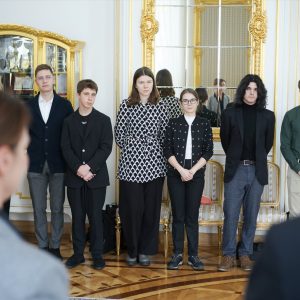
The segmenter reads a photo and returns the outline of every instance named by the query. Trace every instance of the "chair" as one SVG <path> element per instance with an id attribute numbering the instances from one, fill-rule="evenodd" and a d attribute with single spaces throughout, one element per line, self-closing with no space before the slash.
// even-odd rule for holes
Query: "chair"
<path id="1" fill-rule="evenodd" d="M 223 182 L 223 175 L 224 173 L 222 165 L 218 162 L 213 160 L 209 160 L 206 165 L 205 178 L 205 183 L 203 193 L 203 197 L 210 199 L 209 203 L 205 204 L 203 202 L 200 206 L 199 215 L 198 221 L 200 226 L 213 226 L 217 227 L 218 231 L 218 247 L 220 253 L 221 247 L 222 232 L 223 222 L 223 190 L 224 186 Z"/>

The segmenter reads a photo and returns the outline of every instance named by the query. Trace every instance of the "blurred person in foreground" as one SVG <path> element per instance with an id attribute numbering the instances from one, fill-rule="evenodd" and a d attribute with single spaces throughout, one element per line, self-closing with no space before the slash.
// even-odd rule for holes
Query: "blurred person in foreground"
<path id="1" fill-rule="evenodd" d="M 0 266 L 0 275 L 1 279 L 0 283 L 1 299 L 8 299 L 12 300 L 19 299 L 25 300 L 60 299 L 67 299 L 68 289 L 68 283 L 66 271 L 61 263 L 55 258 L 24 241 L 11 223 L 7 219 L 2 209 L 7 198 L 16 190 L 27 171 L 28 167 L 28 160 L 27 149 L 29 142 L 28 127 L 30 117 L 25 105 L 20 101 L 0 91 Z"/>

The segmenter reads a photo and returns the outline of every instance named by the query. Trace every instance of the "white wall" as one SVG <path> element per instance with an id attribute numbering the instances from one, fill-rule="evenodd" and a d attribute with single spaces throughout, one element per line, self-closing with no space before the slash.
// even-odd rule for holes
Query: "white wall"
<path id="1" fill-rule="evenodd" d="M 80 40 L 85 42 L 85 46 L 83 52 L 83 78 L 92 78 L 99 86 L 99 90 L 97 99 L 95 104 L 95 108 L 110 116 L 113 123 L 115 119 L 115 76 L 114 72 L 115 68 L 114 64 L 115 60 L 114 46 L 115 42 L 115 6 L 116 2 L 111 0 L 8 0 L 0 0 L 1 12 L 7 12 L 2 14 L 0 22 L 5 23 L 24 25 L 61 34 L 70 39 Z M 107 191 L 106 202 L 115 202 L 115 146 L 108 160 L 108 166 L 111 184 Z"/>

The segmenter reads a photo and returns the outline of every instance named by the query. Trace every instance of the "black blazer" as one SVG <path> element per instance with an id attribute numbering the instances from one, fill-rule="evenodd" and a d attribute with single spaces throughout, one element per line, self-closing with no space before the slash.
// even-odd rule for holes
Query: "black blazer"
<path id="1" fill-rule="evenodd" d="M 300 229 L 300 219 L 299 217 L 289 221 L 272 227 L 268 233 L 266 238 L 263 250 L 256 263 L 251 274 L 245 298 L 247 300 L 263 300 L 267 299 L 278 300 L 298 300 L 300 296 L 300 286 L 299 279 L 300 261 L 299 257 L 300 249 L 300 239 L 298 238 Z"/>
<path id="2" fill-rule="evenodd" d="M 189 126 L 184 117 L 184 115 L 182 115 L 177 118 L 170 119 L 166 131 L 164 145 L 164 156 L 168 159 L 174 155 L 176 159 L 181 166 L 184 166 L 185 156 L 186 144 L 188 133 L 188 128 Z M 194 120 L 191 126 L 192 144 L 192 165 L 195 165 L 199 160 L 202 156 L 207 162 L 213 154 L 213 149 L 212 132 L 210 124 L 208 120 L 197 115 Z M 179 175 L 178 171 L 168 163 L 168 175 Z M 205 166 L 197 171 L 194 177 L 196 177 L 204 173 Z"/>
<path id="3" fill-rule="evenodd" d="M 89 165 L 96 176 L 90 181 L 86 183 L 89 188 L 98 188 L 110 185 L 106 161 L 112 150 L 112 144 L 113 138 L 111 121 L 109 117 L 102 113 L 94 109 L 93 109 L 90 115 L 84 137 L 80 128 L 80 116 L 78 110 L 73 113 L 64 121 L 61 142 L 61 144 L 63 155 L 67 164 L 66 181 L 66 186 L 73 188 L 79 188 L 86 182 L 77 175 L 77 171 L 80 166 L 85 163 Z"/>
<path id="4" fill-rule="evenodd" d="M 244 126 L 248 126 L 243 121 L 243 110 L 241 106 L 232 106 L 223 111 L 221 123 L 220 134 L 222 146 L 226 155 L 226 159 L 224 179 L 225 182 L 229 182 L 233 177 L 239 165 L 243 147 Z M 255 151 L 256 159 L 256 177 L 260 184 L 265 185 L 268 183 L 267 156 L 272 147 L 273 143 L 274 134 L 275 116 L 273 112 L 266 109 L 257 109 L 256 126 L 256 147 Z"/>
<path id="5" fill-rule="evenodd" d="M 65 163 L 62 154 L 60 144 L 62 127 L 64 119 L 72 113 L 73 109 L 71 103 L 67 100 L 54 93 L 54 97 L 49 116 L 46 124 L 44 123 L 39 106 L 39 94 L 32 99 L 26 102 L 31 113 L 32 120 L 29 131 L 31 140 L 28 149 L 29 158 L 30 158 L 29 172 L 41 173 L 46 159 L 51 173 L 65 173 Z"/>

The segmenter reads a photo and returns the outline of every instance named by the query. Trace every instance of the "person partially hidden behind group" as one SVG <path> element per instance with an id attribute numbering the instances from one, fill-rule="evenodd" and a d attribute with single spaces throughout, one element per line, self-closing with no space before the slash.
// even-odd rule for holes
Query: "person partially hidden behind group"
<path id="1" fill-rule="evenodd" d="M 59 96 L 54 90 L 55 77 L 50 66 L 46 64 L 37 65 L 35 72 L 35 80 L 40 92 L 32 99 L 26 102 L 31 112 L 32 118 L 32 122 L 30 126 L 30 135 L 31 141 L 28 150 L 30 160 L 29 171 L 27 176 L 33 205 L 35 232 L 39 247 L 50 252 L 60 259 L 62 259 L 60 251 L 61 238 L 63 233 L 64 223 L 63 206 L 65 198 L 65 190 L 64 181 L 65 163 L 62 154 L 60 144 L 62 127 L 64 119 L 74 111 L 69 101 Z M 48 226 L 46 209 L 47 207 L 47 192 L 49 186 L 51 217 L 51 234 L 49 238 L 48 234 Z"/>
<path id="2" fill-rule="evenodd" d="M 24 103 L 0 91 L 0 266 L 0 283 L 1 299 L 28 300 L 64 300 L 68 299 L 68 279 L 66 270 L 61 262 L 47 253 L 24 241 L 13 225 L 7 219 L 2 210 L 4 204 L 7 198 L 15 192 L 27 172 L 28 162 L 27 148 L 29 143 L 28 129 L 30 116 L 28 111 Z"/>
<path id="3" fill-rule="evenodd" d="M 168 117 L 171 118 L 175 118 L 181 115 L 182 114 L 179 102 L 179 100 L 175 95 L 175 91 L 173 87 L 173 83 L 172 76 L 169 70 L 165 69 L 161 69 L 163 70 L 158 71 L 156 75 L 156 83 L 161 98 L 165 103 L 167 107 L 168 111 Z"/>
<path id="4" fill-rule="evenodd" d="M 217 125 L 217 113 L 208 109 L 207 109 L 206 105 L 208 98 L 207 90 L 204 88 L 203 88 L 199 87 L 201 88 L 196 88 L 195 90 L 198 96 L 199 100 L 199 104 L 197 108 L 197 113 L 200 117 L 208 119 L 210 122 L 211 127 L 216 127 Z"/>
<path id="5" fill-rule="evenodd" d="M 274 112 L 266 109 L 266 105 L 267 91 L 262 80 L 258 75 L 248 74 L 240 82 L 236 92 L 235 101 L 234 105 L 223 111 L 222 120 L 220 131 L 221 142 L 226 156 L 224 180 L 224 219 L 222 249 L 223 253 L 222 260 L 218 268 L 219 271 L 227 271 L 233 267 L 235 263 L 236 251 L 236 234 L 241 208 L 243 206 L 243 223 L 241 239 L 241 245 L 238 251 L 240 267 L 244 270 L 248 271 L 252 269 L 252 264 L 250 257 L 253 251 L 253 244 L 256 228 L 256 223 L 259 210 L 262 192 L 264 187 L 268 182 L 268 177 L 267 156 L 273 145 L 275 119 Z"/>
<path id="6" fill-rule="evenodd" d="M 180 98 L 181 107 L 184 115 L 175 119 L 171 119 L 167 127 L 164 148 L 164 154 L 168 162 L 167 182 L 171 201 L 173 222 L 172 227 L 173 244 L 174 246 L 172 258 L 166 267 L 171 270 L 177 269 L 183 262 L 184 238 L 184 228 L 186 229 L 188 244 L 188 263 L 194 270 L 203 270 L 204 266 L 198 256 L 198 221 L 200 202 L 204 186 L 204 178 L 205 166 L 207 162 L 213 154 L 212 130 L 208 120 L 197 115 L 196 112 L 199 101 L 197 93 L 192 89 L 189 88 L 182 91 Z"/>
<path id="7" fill-rule="evenodd" d="M 223 112 L 226 108 L 230 100 L 229 96 L 225 94 L 226 85 L 226 81 L 224 79 L 220 78 L 215 78 L 213 84 L 215 88 L 214 89 L 214 93 L 213 95 L 209 97 L 208 104 L 208 109 L 216 113 L 217 115 L 217 127 L 220 127 L 221 121 L 221 116 Z"/>
<path id="8" fill-rule="evenodd" d="M 98 88 L 97 84 L 93 81 L 89 79 L 78 81 L 77 87 L 77 91 L 79 103 L 79 108 L 64 121 L 61 144 L 63 155 L 67 164 L 66 182 L 67 190 L 67 194 L 72 213 L 72 226 L 73 248 L 74 253 L 66 262 L 67 268 L 72 268 L 84 262 L 84 252 L 86 237 L 85 225 L 86 215 L 88 216 L 90 227 L 90 247 L 93 260 L 92 268 L 97 269 L 101 269 L 105 267 L 105 263 L 102 257 L 103 249 L 103 235 L 102 208 L 105 202 L 106 188 L 109 184 L 109 176 L 106 161 L 111 152 L 113 138 L 111 121 L 109 117 L 93 108 L 94 103 L 96 99 Z"/>
<path id="9" fill-rule="evenodd" d="M 126 261 L 129 266 L 135 265 L 138 261 L 140 265 L 145 266 L 151 265 L 149 255 L 157 254 L 158 244 L 159 224 L 163 182 L 166 174 L 166 166 L 162 146 L 164 138 L 165 129 L 168 121 L 168 111 L 164 102 L 160 98 L 155 83 L 154 76 L 151 70 L 145 66 L 135 71 L 133 79 L 132 90 L 129 98 L 122 101 L 115 125 L 115 136 L 116 142 L 120 148 L 121 152 L 118 170 L 118 177 L 120 180 L 120 192 L 119 211 L 128 253 Z"/>

